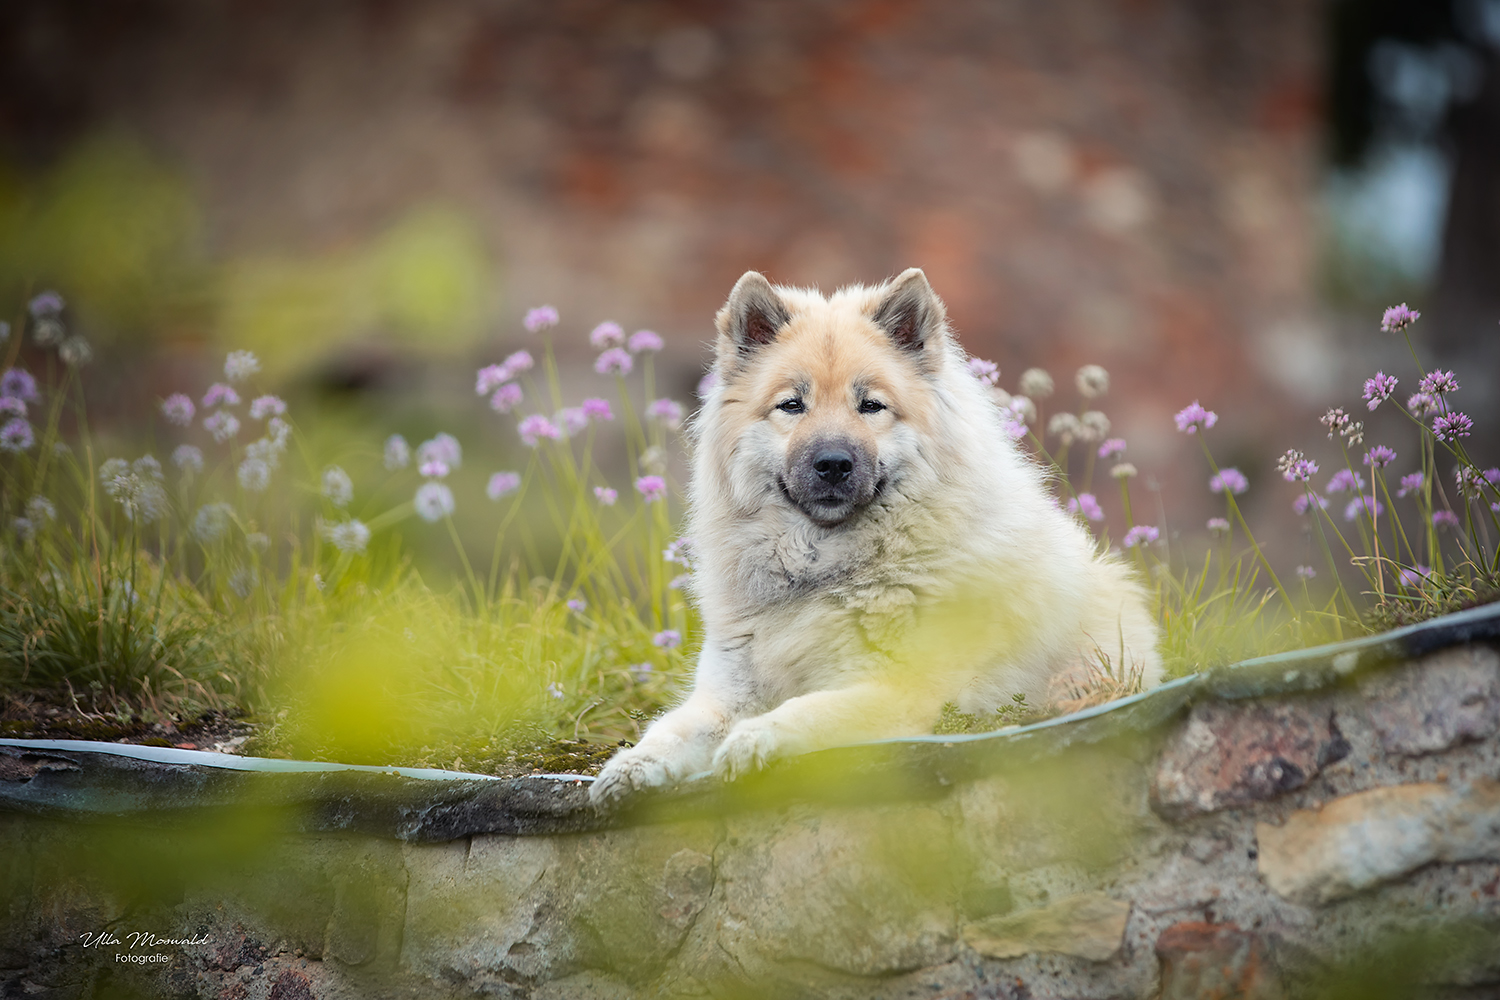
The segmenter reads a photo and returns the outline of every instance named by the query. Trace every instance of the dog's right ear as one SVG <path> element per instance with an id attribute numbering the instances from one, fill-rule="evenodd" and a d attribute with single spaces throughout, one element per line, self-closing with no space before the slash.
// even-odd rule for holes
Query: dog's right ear
<path id="1" fill-rule="evenodd" d="M 716 324 L 720 335 L 719 352 L 721 357 L 730 346 L 738 354 L 748 354 L 770 343 L 790 318 L 789 311 L 765 277 L 756 271 L 747 271 L 735 284 L 726 303 L 716 315 Z"/>

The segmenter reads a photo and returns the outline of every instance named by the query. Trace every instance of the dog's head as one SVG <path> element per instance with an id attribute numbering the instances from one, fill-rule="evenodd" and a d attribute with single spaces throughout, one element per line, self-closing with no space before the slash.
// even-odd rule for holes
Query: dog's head
<path id="1" fill-rule="evenodd" d="M 863 510 L 920 456 L 920 437 L 932 420 L 934 381 L 948 354 L 946 311 L 921 270 L 912 268 L 882 287 L 842 289 L 827 300 L 814 291 L 774 287 L 758 272 L 748 272 L 738 281 L 716 319 L 718 329 L 716 370 L 721 384 L 714 401 L 710 445 L 728 459 L 726 488 L 747 504 L 772 482 L 785 501 L 821 528 L 839 527 Z"/>

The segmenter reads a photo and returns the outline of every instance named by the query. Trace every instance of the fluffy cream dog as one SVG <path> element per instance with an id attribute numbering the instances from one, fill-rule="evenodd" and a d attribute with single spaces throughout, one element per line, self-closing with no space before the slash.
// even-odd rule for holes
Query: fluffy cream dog
<path id="1" fill-rule="evenodd" d="M 826 299 L 815 291 L 772 286 L 755 271 L 741 277 L 717 317 L 716 383 L 696 420 L 689 524 L 699 556 L 693 584 L 705 631 L 691 696 L 650 725 L 639 744 L 611 758 L 591 788 L 597 804 L 710 769 L 730 779 L 777 758 L 859 741 L 929 733 L 947 701 L 968 712 L 988 712 L 1017 692 L 1041 704 L 1059 676 L 1084 674 L 1092 664 L 1140 672 L 1147 687 L 1160 681 L 1156 623 L 1130 570 L 1115 558 L 1100 555 L 1089 533 L 1057 505 L 1040 467 L 1019 452 L 947 325 L 945 308 L 917 268 L 882 286 L 844 288 Z"/>

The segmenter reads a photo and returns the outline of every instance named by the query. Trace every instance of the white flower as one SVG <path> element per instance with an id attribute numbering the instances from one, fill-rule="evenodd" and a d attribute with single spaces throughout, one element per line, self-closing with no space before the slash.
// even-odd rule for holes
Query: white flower
<path id="1" fill-rule="evenodd" d="M 216 541 L 226 534 L 233 520 L 233 510 L 227 503 L 212 503 L 201 506 L 196 514 L 191 529 L 192 536 L 200 542 L 206 544 Z"/>
<path id="2" fill-rule="evenodd" d="M 251 457 L 241 462 L 237 471 L 237 477 L 241 486 L 249 492 L 262 492 L 269 487 L 272 470 L 269 464 L 261 459 Z"/>
<path id="3" fill-rule="evenodd" d="M 346 507 L 351 501 L 353 497 L 353 484 L 351 478 L 340 466 L 329 466 L 322 474 L 321 493 L 335 506 L 341 508 Z"/>
<path id="4" fill-rule="evenodd" d="M 1053 380 L 1049 373 L 1037 366 L 1024 371 L 1020 378 L 1019 385 L 1020 393 L 1034 399 L 1044 399 L 1052 395 L 1055 387 Z"/>
<path id="5" fill-rule="evenodd" d="M 261 420 L 271 416 L 279 416 L 285 414 L 287 407 L 284 401 L 273 395 L 263 395 L 252 400 L 249 409 L 249 415 L 252 419 Z"/>
<path id="6" fill-rule="evenodd" d="M 222 409 L 212 414 L 204 420 L 204 426 L 211 434 L 216 442 L 222 443 L 231 439 L 236 436 L 240 428 L 240 422 L 235 416 Z"/>
<path id="7" fill-rule="evenodd" d="M 26 504 L 26 513 L 28 518 L 38 524 L 56 519 L 56 505 L 49 499 L 40 495 L 34 495 Z"/>
<path id="8" fill-rule="evenodd" d="M 452 491 L 447 485 L 436 481 L 427 481 L 417 490 L 414 500 L 417 513 L 423 520 L 434 523 L 451 514 L 455 506 Z"/>
<path id="9" fill-rule="evenodd" d="M 226 359 L 224 370 L 226 378 L 232 383 L 241 382 L 260 370 L 260 363 L 252 352 L 244 350 L 237 350 L 229 353 Z"/>
<path id="10" fill-rule="evenodd" d="M 435 460 L 443 463 L 451 469 L 460 468 L 462 452 L 459 442 L 449 434 L 441 433 L 422 443 L 417 450 L 417 459 L 419 466 Z"/>
<path id="11" fill-rule="evenodd" d="M 386 470 L 395 471 L 405 467 L 409 464 L 411 457 L 410 448 L 403 436 L 394 433 L 387 440 L 384 447 L 384 463 Z"/>
<path id="12" fill-rule="evenodd" d="M 271 470 L 278 468 L 281 450 L 273 441 L 265 438 L 260 438 L 248 445 L 245 452 L 246 457 L 255 459 L 262 462 Z"/>
<path id="13" fill-rule="evenodd" d="M 1089 399 L 1097 398 L 1104 395 L 1108 392 L 1110 381 L 1107 370 L 1098 365 L 1091 364 L 1080 367 L 1075 376 L 1075 385 L 1082 396 Z"/>
<path id="14" fill-rule="evenodd" d="M 351 519 L 336 524 L 324 526 L 324 534 L 328 541 L 342 552 L 353 554 L 363 554 L 371 536 L 371 531 L 362 521 Z"/>

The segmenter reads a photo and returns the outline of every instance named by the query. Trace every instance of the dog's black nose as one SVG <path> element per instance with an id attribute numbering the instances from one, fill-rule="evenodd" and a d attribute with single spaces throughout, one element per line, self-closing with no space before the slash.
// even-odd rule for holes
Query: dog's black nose
<path id="1" fill-rule="evenodd" d="M 814 458 L 813 467 L 819 478 L 830 485 L 836 485 L 848 477 L 853 472 L 854 464 L 852 456 L 846 451 L 829 449 L 818 453 Z"/>

